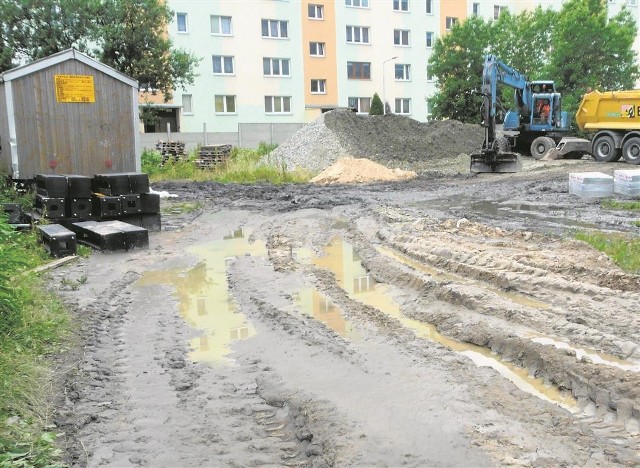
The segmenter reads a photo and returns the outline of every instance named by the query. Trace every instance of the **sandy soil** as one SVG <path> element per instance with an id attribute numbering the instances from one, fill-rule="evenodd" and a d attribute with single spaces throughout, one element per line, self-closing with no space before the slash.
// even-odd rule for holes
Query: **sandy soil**
<path id="1" fill-rule="evenodd" d="M 628 170 L 624 163 L 597 165 L 588 161 L 528 161 L 520 174 L 425 176 L 408 181 L 363 185 L 247 186 L 166 182 L 153 188 L 179 195 L 162 203 L 205 202 L 201 212 L 165 215 L 163 232 L 152 234 L 148 250 L 93 255 L 50 272 L 52 285 L 75 312 L 79 324 L 78 347 L 69 353 L 56 415 L 68 464 L 78 466 L 639 466 L 640 458 L 640 277 L 623 273 L 607 257 L 570 237 L 573 230 L 596 229 L 639 235 L 633 212 L 602 210 L 600 202 L 568 195 L 568 172 Z"/>

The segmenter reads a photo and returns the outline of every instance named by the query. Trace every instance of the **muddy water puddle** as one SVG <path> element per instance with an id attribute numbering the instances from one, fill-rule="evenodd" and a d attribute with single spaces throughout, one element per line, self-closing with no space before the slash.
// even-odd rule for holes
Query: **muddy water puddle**
<path id="1" fill-rule="evenodd" d="M 550 226 L 563 227 L 589 228 L 594 229 L 599 226 L 571 218 L 568 216 L 572 211 L 570 206 L 524 203 L 511 200 L 480 200 L 462 197 L 457 197 L 453 199 L 437 199 L 429 202 L 435 206 L 450 211 L 470 211 L 478 213 L 484 217 L 519 219 L 527 221 L 541 221 Z M 420 203 L 420 207 L 424 207 L 424 203 Z"/>
<path id="2" fill-rule="evenodd" d="M 413 331 L 417 337 L 438 343 L 469 358 L 478 366 L 488 366 L 496 370 L 500 375 L 509 380 L 520 389 L 541 399 L 557 404 L 570 411 L 575 412 L 579 410 L 577 401 L 567 392 L 561 392 L 555 387 L 545 384 L 543 380 L 531 377 L 526 369 L 519 368 L 511 363 L 500 360 L 499 356 L 486 348 L 454 340 L 441 335 L 433 325 L 407 317 L 401 311 L 400 307 L 389 294 L 387 285 L 375 281 L 363 266 L 361 259 L 350 244 L 338 237 L 325 247 L 325 256 L 312 259 L 313 264 L 334 274 L 339 285 L 351 298 L 375 308 L 400 322 L 405 327 Z"/>
<path id="3" fill-rule="evenodd" d="M 233 362 L 228 357 L 231 351 L 230 345 L 235 341 L 248 339 L 256 334 L 255 328 L 243 313 L 238 311 L 235 303 L 230 295 L 226 272 L 231 261 L 240 255 L 266 256 L 266 248 L 263 242 L 248 242 L 249 233 L 242 229 L 237 229 L 220 240 L 188 248 L 187 253 L 195 256 L 200 260 L 197 265 L 187 270 L 177 269 L 146 272 L 136 284 L 141 287 L 158 284 L 164 284 L 173 286 L 178 303 L 179 311 L 185 322 L 202 334 L 190 341 L 190 359 L 195 362 L 203 362 L 221 364 Z"/>

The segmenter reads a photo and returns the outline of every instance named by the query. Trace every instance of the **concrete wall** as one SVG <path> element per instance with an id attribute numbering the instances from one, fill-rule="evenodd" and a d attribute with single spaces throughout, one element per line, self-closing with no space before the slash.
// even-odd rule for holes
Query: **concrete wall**
<path id="1" fill-rule="evenodd" d="M 269 144 L 281 144 L 291 137 L 295 132 L 307 124 L 301 123 L 284 123 L 278 124 L 259 123 L 255 124 L 238 124 L 238 132 L 206 132 L 206 143 L 210 145 L 225 144 L 230 144 L 237 147 L 252 149 L 256 149 L 261 142 Z M 205 137 L 204 132 L 172 132 L 171 134 L 165 133 L 140 133 L 141 148 L 153 149 L 158 141 L 184 141 L 187 152 L 205 143 Z"/>

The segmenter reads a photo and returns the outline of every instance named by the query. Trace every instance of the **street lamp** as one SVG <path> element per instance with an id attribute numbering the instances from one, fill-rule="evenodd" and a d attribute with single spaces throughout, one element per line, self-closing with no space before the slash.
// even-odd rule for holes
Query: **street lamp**
<path id="1" fill-rule="evenodd" d="M 383 87 L 382 93 L 383 95 L 383 114 L 386 114 L 386 106 L 385 87 L 385 70 L 384 65 L 388 62 L 392 60 L 394 60 L 398 58 L 399 57 L 395 56 L 383 61 L 382 69 Z"/>

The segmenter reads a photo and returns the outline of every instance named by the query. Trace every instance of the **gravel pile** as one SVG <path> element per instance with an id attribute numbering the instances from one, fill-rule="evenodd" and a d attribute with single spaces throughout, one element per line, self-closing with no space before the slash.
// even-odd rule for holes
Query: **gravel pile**
<path id="1" fill-rule="evenodd" d="M 273 151 L 270 156 L 279 162 L 285 163 L 289 169 L 302 168 L 317 172 L 324 170 L 342 157 L 366 158 L 390 168 L 397 168 L 419 172 L 441 170 L 449 164 L 457 170 L 461 159 L 461 155 L 467 155 L 480 150 L 484 139 L 484 130 L 480 125 L 466 124 L 454 120 L 419 122 L 408 117 L 392 114 L 381 116 L 362 116 L 347 110 L 335 110 L 321 115 L 318 119 L 304 127 Z"/>

